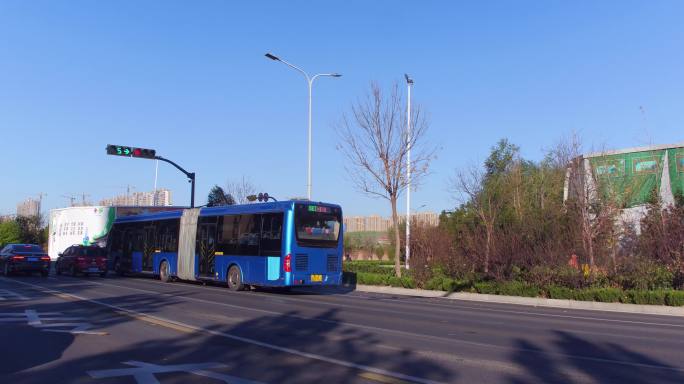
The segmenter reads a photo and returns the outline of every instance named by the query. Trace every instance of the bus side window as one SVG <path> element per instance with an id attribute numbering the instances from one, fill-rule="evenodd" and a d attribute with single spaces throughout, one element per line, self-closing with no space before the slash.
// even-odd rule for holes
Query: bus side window
<path id="1" fill-rule="evenodd" d="M 238 235 L 239 231 L 240 215 L 225 215 L 219 219 L 217 233 L 218 231 L 217 242 L 217 251 L 223 252 L 224 255 L 238 255 Z"/>
<path id="2" fill-rule="evenodd" d="M 238 241 L 239 245 L 238 254 L 242 255 L 259 256 L 259 247 L 261 227 L 261 215 L 257 214 L 247 214 L 245 215 L 241 215 L 239 228 L 240 228 Z"/>
<path id="3" fill-rule="evenodd" d="M 281 256 L 282 238 L 283 213 L 271 213 L 262 215 L 263 221 L 261 235 L 261 249 L 260 254 L 263 256 Z"/>

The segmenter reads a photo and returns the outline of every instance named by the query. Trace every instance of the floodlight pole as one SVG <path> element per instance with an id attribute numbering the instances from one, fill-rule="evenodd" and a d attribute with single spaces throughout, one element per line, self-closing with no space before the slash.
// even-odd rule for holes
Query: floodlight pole
<path id="1" fill-rule="evenodd" d="M 191 184 L 191 197 L 190 208 L 194 208 L 195 192 L 195 172 L 188 172 L 183 168 L 174 162 L 168 159 L 164 158 L 160 156 L 155 156 L 154 159 L 166 162 L 176 167 L 180 171 L 185 174 Z"/>
<path id="2" fill-rule="evenodd" d="M 407 198 L 406 221 L 406 233 L 405 256 L 405 268 L 409 270 L 410 248 L 410 203 L 411 181 L 411 88 L 413 84 L 413 79 L 407 74 L 404 75 L 407 83 L 407 133 L 406 137 L 407 155 Z"/>

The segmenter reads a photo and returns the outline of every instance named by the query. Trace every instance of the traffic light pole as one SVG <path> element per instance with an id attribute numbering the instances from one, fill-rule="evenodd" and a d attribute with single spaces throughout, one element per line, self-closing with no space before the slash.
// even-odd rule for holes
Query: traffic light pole
<path id="1" fill-rule="evenodd" d="M 154 159 L 166 162 L 174 166 L 180 171 L 185 174 L 188 179 L 190 180 L 191 184 L 191 202 L 190 207 L 194 209 L 195 187 L 195 172 L 188 172 L 180 166 L 174 162 L 168 159 L 164 158 L 160 156 L 155 156 Z"/>

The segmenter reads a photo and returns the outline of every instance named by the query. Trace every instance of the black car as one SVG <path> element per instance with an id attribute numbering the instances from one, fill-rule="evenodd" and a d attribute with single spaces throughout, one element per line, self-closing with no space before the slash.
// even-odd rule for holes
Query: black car
<path id="1" fill-rule="evenodd" d="M 5 276 L 9 275 L 16 272 L 23 272 L 29 274 L 35 272 L 40 272 L 43 277 L 48 276 L 50 268 L 50 258 L 39 245 L 31 244 L 7 244 L 0 252 L 0 268 Z"/>

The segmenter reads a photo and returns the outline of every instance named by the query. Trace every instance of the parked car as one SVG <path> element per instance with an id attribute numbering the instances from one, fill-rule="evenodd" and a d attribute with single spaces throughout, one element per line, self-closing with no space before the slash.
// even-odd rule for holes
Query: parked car
<path id="1" fill-rule="evenodd" d="M 0 252 L 0 268 L 5 276 L 9 275 L 16 272 L 23 272 L 29 274 L 36 272 L 40 272 L 43 277 L 48 276 L 50 268 L 50 258 L 39 245 L 31 244 L 7 244 Z"/>
<path id="2" fill-rule="evenodd" d="M 74 245 L 67 248 L 64 252 L 59 254 L 55 267 L 56 274 L 68 273 L 74 276 L 80 273 L 85 275 L 92 274 L 98 274 L 102 277 L 105 277 L 107 273 L 107 256 L 106 249 L 96 246 Z"/>

